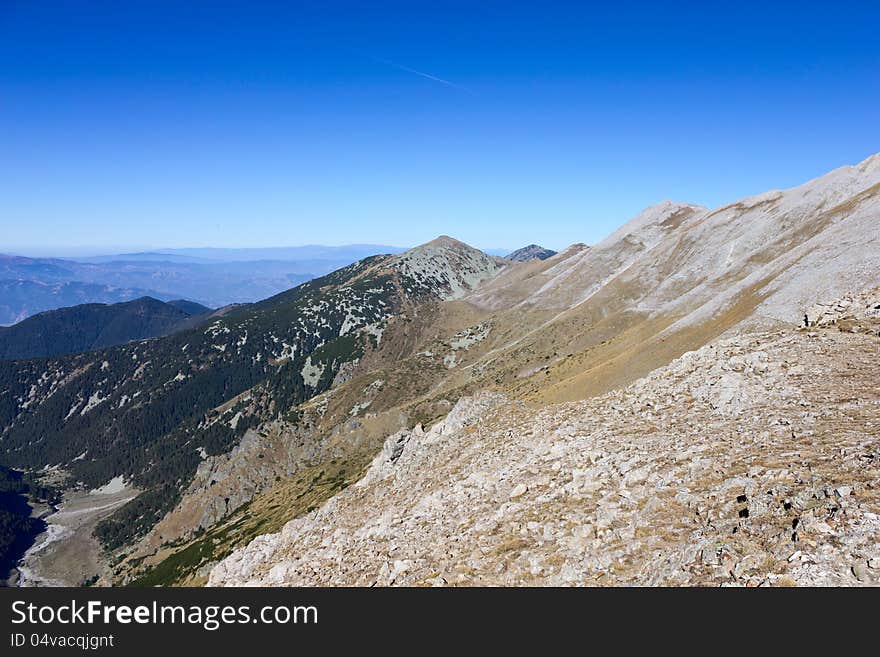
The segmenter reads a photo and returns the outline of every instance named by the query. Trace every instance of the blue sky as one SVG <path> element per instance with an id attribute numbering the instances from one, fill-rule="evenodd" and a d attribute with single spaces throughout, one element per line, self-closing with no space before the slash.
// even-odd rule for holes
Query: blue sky
<path id="1" fill-rule="evenodd" d="M 648 205 L 667 198 L 716 206 L 766 189 L 790 186 L 880 151 L 880 12 L 875 3 L 753 3 L 375 2 L 119 2 L 0 0 L 0 252 L 40 253 L 194 246 L 250 247 L 306 244 L 383 243 L 413 245 L 446 233 L 481 247 L 516 247 L 534 241 L 556 249 L 577 241 L 594 242 Z"/>

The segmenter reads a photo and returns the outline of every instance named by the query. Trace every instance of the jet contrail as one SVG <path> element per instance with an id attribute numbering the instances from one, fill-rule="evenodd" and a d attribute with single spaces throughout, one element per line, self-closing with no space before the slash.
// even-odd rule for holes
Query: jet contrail
<path id="1" fill-rule="evenodd" d="M 466 88 L 452 82 L 430 74 L 401 65 L 394 62 L 371 56 L 369 57 L 377 62 L 396 68 L 400 70 L 414 74 L 459 90 L 469 94 L 473 94 L 473 92 Z"/>

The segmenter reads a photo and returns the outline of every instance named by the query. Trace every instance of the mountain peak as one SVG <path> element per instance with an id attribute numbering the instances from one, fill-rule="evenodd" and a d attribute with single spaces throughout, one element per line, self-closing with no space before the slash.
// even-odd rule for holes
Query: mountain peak
<path id="1" fill-rule="evenodd" d="M 426 243 L 415 247 L 417 249 L 423 247 L 440 247 L 474 249 L 474 248 L 467 244 L 448 235 L 441 235 Z"/>
<path id="2" fill-rule="evenodd" d="M 506 256 L 506 259 L 521 262 L 537 259 L 544 260 L 557 254 L 557 252 L 533 243 L 512 252 Z"/>
<path id="3" fill-rule="evenodd" d="M 483 282 L 495 276 L 504 267 L 503 262 L 465 243 L 445 235 L 441 236 L 393 257 L 392 264 L 406 279 L 405 287 L 410 294 L 428 294 L 438 296 L 443 299 L 459 298 L 474 289 Z"/>
<path id="4" fill-rule="evenodd" d="M 635 239 L 644 243 L 654 243 L 663 230 L 676 228 L 686 219 L 696 213 L 707 211 L 706 207 L 700 205 L 667 200 L 663 200 L 644 209 L 637 215 L 606 237 L 599 245 L 608 245 L 628 237 Z"/>

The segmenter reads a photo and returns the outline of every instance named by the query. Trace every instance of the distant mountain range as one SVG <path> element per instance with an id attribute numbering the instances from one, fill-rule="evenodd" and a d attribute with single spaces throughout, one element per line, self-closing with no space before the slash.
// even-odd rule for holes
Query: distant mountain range
<path id="1" fill-rule="evenodd" d="M 344 262 L 347 264 L 375 254 L 393 254 L 403 252 L 405 248 L 395 246 L 371 244 L 353 244 L 341 246 L 311 245 L 287 247 L 252 248 L 185 248 L 163 249 L 154 252 L 127 254 L 121 256 L 105 256 L 101 258 L 122 259 L 165 260 L 172 258 L 206 263 L 231 262 L 280 261 L 291 262 L 314 261 Z"/>
<path id="2" fill-rule="evenodd" d="M 248 303 L 269 297 L 310 279 L 333 271 L 368 256 L 383 253 L 400 253 L 402 248 L 379 245 L 351 245 L 338 247 L 314 246 L 256 249 L 174 249 L 155 252 L 119 254 L 75 259 L 59 258 L 32 258 L 0 254 L 0 325 L 10 325 L 39 312 L 86 303 L 117 303 L 148 296 L 161 300 L 188 299 L 214 308 L 236 303 Z"/>
<path id="3" fill-rule="evenodd" d="M 77 353 L 126 343 L 132 341 L 166 335 L 187 326 L 193 318 L 210 312 L 209 308 L 196 303 L 182 300 L 163 302 L 147 296 L 132 301 L 113 304 L 86 304 L 40 313 L 9 327 L 0 327 L 0 360 L 23 359 Z"/>

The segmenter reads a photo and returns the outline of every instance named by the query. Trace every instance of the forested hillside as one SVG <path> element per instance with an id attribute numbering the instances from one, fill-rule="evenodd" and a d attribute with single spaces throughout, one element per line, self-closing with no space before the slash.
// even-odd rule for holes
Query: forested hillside
<path id="1" fill-rule="evenodd" d="M 183 326 L 190 318 L 204 314 L 211 309 L 190 301 L 163 302 L 149 297 L 143 297 L 133 301 L 113 304 L 85 304 L 41 313 L 28 318 L 10 327 L 0 327 L 0 359 L 8 360 L 34 358 L 69 354 L 122 344 L 127 342 L 166 335 Z"/>

